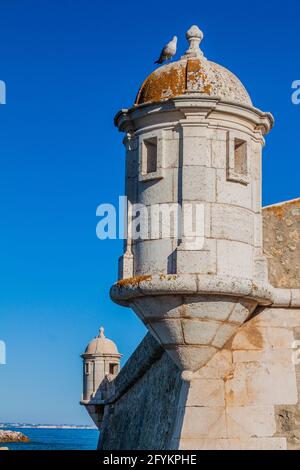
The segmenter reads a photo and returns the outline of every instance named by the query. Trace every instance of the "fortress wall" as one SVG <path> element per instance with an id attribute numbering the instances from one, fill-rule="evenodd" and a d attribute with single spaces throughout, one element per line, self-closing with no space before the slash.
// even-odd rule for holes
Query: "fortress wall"
<path id="1" fill-rule="evenodd" d="M 157 342 L 148 334 L 139 348 L 147 354 L 140 357 L 141 364 L 151 356 L 155 359 L 145 372 L 132 383 L 131 376 L 141 368 L 134 369 L 135 358 L 129 360 L 118 379 L 123 385 L 131 383 L 130 387 L 113 402 L 105 407 L 105 414 L 99 447 L 103 450 L 164 449 L 204 449 L 208 450 L 233 449 L 300 449 L 300 365 L 293 364 L 293 356 L 297 358 L 296 352 L 293 348 L 295 339 L 300 339 L 300 310 L 267 308 L 261 311 L 240 329 L 234 338 L 203 368 L 196 373 L 185 398 L 180 394 L 184 390 L 179 371 L 165 352 L 157 356 Z"/>
<path id="2" fill-rule="evenodd" d="M 116 401 L 106 406 L 99 446 L 99 450 L 107 450 L 168 449 L 174 428 L 181 387 L 180 373 L 175 364 L 152 337 L 149 333 L 116 378 Z"/>
<path id="3" fill-rule="evenodd" d="M 268 259 L 270 283 L 275 287 L 288 288 L 300 288 L 300 199 L 295 200 L 267 207 L 263 209 L 264 241 L 264 252 Z"/>
<path id="4" fill-rule="evenodd" d="M 147 335 L 114 381 L 115 392 L 105 409 L 99 448 L 104 450 L 157 449 L 213 449 L 287 449 L 300 450 L 300 355 L 295 348 L 300 351 L 300 308 L 260 308 L 255 314 L 208 364 L 197 372 L 189 385 L 182 383 L 180 371 L 151 335 Z M 268 258 L 270 281 L 276 288 L 300 288 L 300 200 L 264 208 L 264 250 Z"/>
<path id="5" fill-rule="evenodd" d="M 247 323 L 243 325 L 233 339 L 203 368 L 196 373 L 190 387 L 186 404 L 182 411 L 183 423 L 177 430 L 171 445 L 173 449 L 190 450 L 242 450 L 246 449 L 261 450 L 295 448 L 300 450 L 300 430 L 299 421 L 300 405 L 299 401 L 300 385 L 300 365 L 295 366 L 293 362 L 293 345 L 295 338 L 299 337 L 300 328 L 300 310 L 266 308 Z"/>

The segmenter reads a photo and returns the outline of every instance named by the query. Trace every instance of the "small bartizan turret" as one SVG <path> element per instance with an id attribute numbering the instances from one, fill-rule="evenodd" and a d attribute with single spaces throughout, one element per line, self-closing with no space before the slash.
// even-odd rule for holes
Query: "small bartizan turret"
<path id="1" fill-rule="evenodd" d="M 104 336 L 104 328 L 101 327 L 98 336 L 89 343 L 85 351 L 81 356 L 83 359 L 83 390 L 82 399 L 80 403 L 85 406 L 95 424 L 99 427 L 101 423 L 102 417 L 103 404 L 109 393 L 111 380 L 112 381 L 120 371 L 120 359 L 122 356 L 118 351 L 116 344 Z"/>

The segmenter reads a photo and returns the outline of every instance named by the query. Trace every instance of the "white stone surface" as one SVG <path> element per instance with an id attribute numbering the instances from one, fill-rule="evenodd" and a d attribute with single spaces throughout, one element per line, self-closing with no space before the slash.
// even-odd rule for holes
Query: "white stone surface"
<path id="1" fill-rule="evenodd" d="M 163 320 L 159 322 L 151 322 L 151 327 L 154 331 L 162 344 L 166 345 L 175 344 L 184 344 L 184 339 L 181 322 L 181 320 L 169 319 L 167 320 Z"/>
<path id="2" fill-rule="evenodd" d="M 188 395 L 188 399 L 186 405 L 188 407 L 198 406 L 201 402 L 201 406 L 208 407 L 213 407 L 215 406 L 220 407 L 225 406 L 225 399 L 224 384 L 223 380 L 219 379 L 199 379 L 195 380 L 195 378 L 191 383 Z"/>
<path id="3" fill-rule="evenodd" d="M 267 308 L 255 319 L 255 323 L 257 327 L 263 326 L 267 327 L 271 325 L 274 327 L 291 328 L 300 327 L 300 309 L 273 308 Z"/>
<path id="4" fill-rule="evenodd" d="M 255 328 L 250 324 L 239 330 L 233 341 L 232 348 L 234 350 L 251 350 L 286 349 L 290 349 L 294 339 L 293 332 L 285 328 L 261 327 L 259 329 Z"/>
<path id="5" fill-rule="evenodd" d="M 170 169 L 178 168 L 180 164 L 179 158 L 181 141 L 178 135 L 177 134 L 176 138 L 169 139 L 165 138 L 165 147 L 164 145 L 165 151 L 165 168 L 172 168 Z"/>
<path id="6" fill-rule="evenodd" d="M 244 349 L 242 350 L 237 350 L 232 352 L 232 358 L 234 368 L 235 364 L 244 363 L 253 363 L 270 364 L 275 365 L 279 363 L 283 366 L 290 366 L 291 362 L 292 354 L 292 349 L 272 349 L 254 350 Z"/>
<path id="7" fill-rule="evenodd" d="M 183 309 L 181 296 L 165 295 L 166 296 L 150 297 L 144 298 L 144 297 L 140 299 L 138 298 L 134 300 L 133 304 L 142 311 L 144 316 L 147 321 L 152 321 L 156 318 L 180 318 L 182 314 Z"/>
<path id="8" fill-rule="evenodd" d="M 243 450 L 287 450 L 286 438 L 253 438 L 251 439 L 188 439 L 174 440 L 172 449 L 187 450 L 216 450 L 221 451 L 238 450 L 242 451 Z"/>
<path id="9" fill-rule="evenodd" d="M 242 300 L 235 305 L 234 309 L 231 314 L 229 320 L 232 322 L 236 322 L 241 324 L 245 322 L 254 310 L 256 306 L 249 302 Z"/>
<path id="10" fill-rule="evenodd" d="M 178 345 L 170 349 L 165 349 L 169 355 L 179 367 L 182 370 L 192 371 L 193 372 L 202 367 L 206 365 L 210 359 L 214 356 L 217 350 L 215 348 L 208 346 L 199 346 L 195 347 L 191 346 L 182 346 Z"/>
<path id="11" fill-rule="evenodd" d="M 182 439 L 209 438 L 223 438 L 227 437 L 226 424 L 225 408 L 215 406 L 211 407 L 186 407 L 184 417 L 180 438 Z M 180 436 L 175 436 L 173 437 L 177 438 Z"/>
<path id="12" fill-rule="evenodd" d="M 246 406 L 242 407 L 228 407 L 226 412 L 227 428 L 227 437 L 232 438 L 238 438 L 240 439 L 254 437 L 272 437 L 276 432 L 276 426 L 274 410 L 272 406 Z"/>
<path id="13" fill-rule="evenodd" d="M 267 405 L 294 405 L 298 402 L 298 398 L 294 366 L 291 361 L 290 366 L 280 363 L 276 364 L 264 363 L 257 363 L 241 363 L 236 365 L 235 370 L 234 377 L 230 379 L 226 382 L 226 401 L 229 406 L 244 406 Z"/>
<path id="14" fill-rule="evenodd" d="M 171 257 L 173 252 L 173 241 L 168 239 L 163 239 L 161 240 L 141 241 L 133 245 L 134 261 L 134 268 L 135 276 L 140 275 L 150 275 L 164 273 L 162 274 L 167 274 L 169 270 L 170 264 L 172 261 Z"/>
<path id="15" fill-rule="evenodd" d="M 184 336 L 186 344 L 199 345 L 197 344 L 205 345 L 209 345 L 212 341 L 216 334 L 220 326 L 220 324 L 216 322 L 212 321 L 188 320 L 183 320 L 182 324 L 183 328 Z"/>
<path id="16" fill-rule="evenodd" d="M 172 446 L 182 449 L 216 450 L 227 449 L 259 449 L 264 450 L 273 449 L 283 450 L 287 448 L 287 440 L 278 434 L 275 416 L 276 406 L 282 407 L 298 403 L 298 396 L 295 369 L 292 359 L 291 341 L 294 337 L 288 322 L 295 319 L 295 312 L 288 309 L 267 309 L 241 326 L 233 341 L 223 350 L 215 354 L 206 365 L 193 374 L 184 411 L 180 412 L 183 418 L 182 431 L 173 436 Z M 280 324 L 280 320 L 285 314 L 289 316 L 287 326 Z"/>
<path id="17" fill-rule="evenodd" d="M 243 242 L 252 245 L 254 241 L 254 218 L 253 213 L 240 207 L 232 206 L 225 204 L 214 204 L 212 207 L 212 217 L 211 221 L 212 225 L 212 237 L 219 239 L 226 239 L 226 240 Z"/>
<path id="18" fill-rule="evenodd" d="M 251 279 L 253 275 L 253 249 L 251 246 L 244 243 L 236 242 L 225 240 L 217 240 L 217 271 L 221 276 L 226 275 L 239 277 L 249 279 Z"/>
<path id="19" fill-rule="evenodd" d="M 215 184 L 216 180 L 215 175 L 215 170 L 212 168 L 203 167 L 199 166 L 184 166 L 182 172 L 182 191 L 183 199 L 186 201 L 214 202 L 216 198 L 216 191 Z"/>
<path id="20" fill-rule="evenodd" d="M 224 321 L 228 319 L 231 313 L 236 306 L 235 300 L 222 296 L 213 295 L 209 296 L 206 296 L 187 296 L 183 299 L 185 303 L 183 311 L 187 316 L 195 318 L 204 319 L 209 319 L 221 321 Z"/>
<path id="21" fill-rule="evenodd" d="M 295 307 L 299 308 L 300 306 L 300 289 L 292 289 L 291 292 L 291 307 Z"/>
<path id="22" fill-rule="evenodd" d="M 252 192 L 251 185 L 245 185 L 239 184 L 235 182 L 227 181 L 226 176 L 226 172 L 222 169 L 217 169 L 216 184 L 217 197 L 216 200 L 219 203 L 233 205 L 243 207 L 252 210 Z"/>
<path id="23" fill-rule="evenodd" d="M 216 246 L 211 245 L 213 250 L 209 251 L 204 251 L 206 250 L 197 251 L 177 250 L 177 273 L 191 273 L 198 274 L 196 273 L 207 274 L 216 274 L 217 268 L 216 250 Z"/>
<path id="24" fill-rule="evenodd" d="M 211 142 L 212 167 L 220 169 L 226 170 L 227 158 L 227 148 L 226 135 L 226 131 L 223 131 L 223 137 L 222 135 L 216 139 L 212 139 Z M 223 138 L 223 140 L 219 140 L 219 139 Z"/>
<path id="25" fill-rule="evenodd" d="M 164 170 L 163 178 L 158 180 L 150 181 L 139 181 L 138 186 L 138 202 L 147 206 L 155 204 L 172 203 L 177 201 L 177 189 L 178 185 L 177 180 L 177 173 L 173 168 L 169 168 Z"/>
<path id="26" fill-rule="evenodd" d="M 185 133 L 183 136 L 183 165 L 192 167 L 197 166 L 202 166 L 211 167 L 211 154 L 210 141 L 205 137 L 185 137 Z"/>
<path id="27" fill-rule="evenodd" d="M 194 380 L 201 379 L 218 379 L 224 381 L 224 378 L 230 376 L 234 370 L 234 366 L 232 360 L 232 351 L 224 349 L 216 353 L 216 354 L 205 366 L 194 373 Z"/>
<path id="28" fill-rule="evenodd" d="M 212 345 L 220 349 L 225 346 L 225 345 L 232 337 L 237 330 L 239 325 L 234 325 L 224 323 L 226 324 L 224 324 L 220 326 L 212 343 Z"/>

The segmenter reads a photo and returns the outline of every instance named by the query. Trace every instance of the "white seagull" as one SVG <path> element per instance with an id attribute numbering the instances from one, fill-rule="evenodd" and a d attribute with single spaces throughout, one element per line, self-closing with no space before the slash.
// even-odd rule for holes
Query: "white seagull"
<path id="1" fill-rule="evenodd" d="M 177 36 L 174 36 L 172 40 L 167 44 L 164 47 L 161 53 L 160 58 L 154 63 L 157 64 L 161 64 L 165 61 L 171 59 L 172 59 L 173 56 L 175 56 L 177 49 Z"/>

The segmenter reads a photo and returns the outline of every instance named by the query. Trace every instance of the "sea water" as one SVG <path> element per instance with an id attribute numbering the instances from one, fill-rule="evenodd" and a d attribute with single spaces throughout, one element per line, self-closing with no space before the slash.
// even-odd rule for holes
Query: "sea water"
<path id="1" fill-rule="evenodd" d="M 19 431 L 21 432 L 30 439 L 30 443 L 1 443 L 0 446 L 5 446 L 12 450 L 96 450 L 99 436 L 99 431 L 95 429 L 62 429 L 28 428 L 9 428 L 10 430 Z"/>

